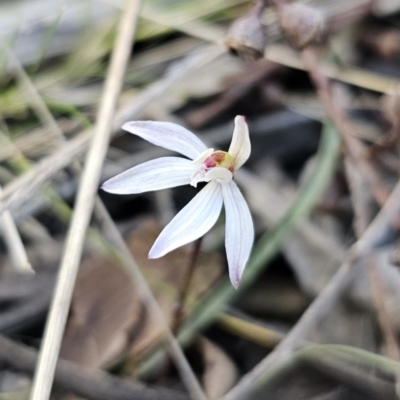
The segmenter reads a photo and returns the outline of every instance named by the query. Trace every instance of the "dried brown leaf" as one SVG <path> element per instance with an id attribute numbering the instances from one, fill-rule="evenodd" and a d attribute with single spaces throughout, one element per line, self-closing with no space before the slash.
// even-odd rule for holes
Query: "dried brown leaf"
<path id="1" fill-rule="evenodd" d="M 100 367 L 108 364 L 123 354 L 128 347 L 141 315 L 141 306 L 137 299 L 134 286 L 126 272 L 112 260 L 95 256 L 88 259 L 83 264 L 79 272 L 75 289 L 69 318 L 61 350 L 61 357 L 75 362 L 81 365 L 91 367 Z"/>
<path id="2" fill-rule="evenodd" d="M 221 348 L 205 338 L 202 338 L 200 342 L 203 355 L 204 365 L 203 379 L 204 387 L 208 400 L 215 400 L 219 399 L 233 387 L 238 379 L 239 374 L 236 366 L 228 356 Z"/>
<path id="3" fill-rule="evenodd" d="M 110 364 L 126 353 L 130 353 L 128 369 L 161 339 L 163 330 L 158 321 L 148 317 L 142 305 L 139 293 L 129 276 L 116 262 L 106 258 L 96 256 L 88 259 L 82 264 L 73 296 L 72 306 L 61 350 L 61 357 L 89 367 L 100 367 Z M 179 291 L 184 281 L 190 255 L 190 245 L 181 248 L 157 260 L 147 260 L 148 252 L 162 228 L 154 221 L 147 221 L 128 238 L 127 243 L 138 263 L 141 267 L 168 321 L 172 322 Z M 201 258 L 195 272 L 189 292 L 189 301 L 185 308 L 186 313 L 194 300 L 198 300 L 212 285 L 222 273 L 221 264 L 217 256 L 213 255 Z"/>

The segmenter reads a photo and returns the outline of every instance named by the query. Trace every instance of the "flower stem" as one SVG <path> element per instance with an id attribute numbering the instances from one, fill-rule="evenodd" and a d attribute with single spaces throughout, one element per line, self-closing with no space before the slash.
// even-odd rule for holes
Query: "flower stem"
<path id="1" fill-rule="evenodd" d="M 185 277 L 180 290 L 178 299 L 177 304 L 173 318 L 172 323 L 171 331 L 175 334 L 179 329 L 181 325 L 183 319 L 185 306 L 192 280 L 197 264 L 203 239 L 203 236 L 194 242 L 191 253 L 188 266 Z"/>

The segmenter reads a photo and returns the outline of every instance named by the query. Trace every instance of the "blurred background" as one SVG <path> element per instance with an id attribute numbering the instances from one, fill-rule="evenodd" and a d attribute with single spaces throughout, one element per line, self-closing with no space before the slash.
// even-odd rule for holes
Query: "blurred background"
<path id="1" fill-rule="evenodd" d="M 400 187 L 396 187 L 400 170 L 400 3 L 396 0 L 315 0 L 304 3 L 232 0 L 144 0 L 141 5 L 135 40 L 113 124 L 112 137 L 100 183 L 139 163 L 170 153 L 119 129 L 123 122 L 142 119 L 177 122 L 196 134 L 211 147 L 228 150 L 236 115 L 245 115 L 249 125 L 252 148 L 251 158 L 235 176 L 251 210 L 257 234 L 254 249 L 238 291 L 229 282 L 224 243 L 224 214 L 202 241 L 199 254 L 192 243 L 154 261 L 146 257 L 159 232 L 199 190 L 189 186 L 138 195 L 118 196 L 99 191 L 99 195 L 132 254 L 131 268 L 139 267 L 146 281 L 135 280 L 122 261 L 117 236 L 97 206 L 92 219 L 73 296 L 51 398 L 79 397 L 95 400 L 202 398 L 189 393 L 178 361 L 172 357 L 165 340 L 167 326 L 180 343 L 207 399 L 301 399 L 338 400 L 399 398 L 400 273 L 399 269 Z M 27 399 L 71 215 L 86 152 L 90 141 L 110 59 L 125 2 L 116 0 L 1 0 L 0 5 L 0 311 L 0 400 Z M 149 303 L 148 286 L 164 314 L 165 322 Z"/>

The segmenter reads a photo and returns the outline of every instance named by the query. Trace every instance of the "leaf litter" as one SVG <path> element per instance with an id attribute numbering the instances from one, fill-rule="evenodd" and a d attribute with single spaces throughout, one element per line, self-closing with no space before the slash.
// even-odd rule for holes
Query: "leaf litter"
<path id="1" fill-rule="evenodd" d="M 327 34 L 311 58 L 291 48 L 281 31 L 291 29 L 290 22 L 279 26 L 275 12 L 279 2 L 267 5 L 260 20 L 267 36 L 265 59 L 241 61 L 226 52 L 220 43 L 233 21 L 251 12 L 251 2 L 181 2 L 146 1 L 121 100 L 124 110 L 119 115 L 122 124 L 133 111 L 136 118 L 174 121 L 194 130 L 209 145 L 228 146 L 231 117 L 243 113 L 249 121 L 253 151 L 248 167 L 235 177 L 250 205 L 259 241 L 248 269 L 248 281 L 239 292 L 231 292 L 225 284 L 226 261 L 223 250 L 223 216 L 203 241 L 200 257 L 186 290 L 191 244 L 158 260 L 147 260 L 147 252 L 162 227 L 154 219 L 165 221 L 196 194 L 192 188 L 179 188 L 160 197 L 149 194 L 118 199 L 101 194 L 177 338 L 184 344 L 187 357 L 210 399 L 268 398 L 363 399 L 395 398 L 398 381 L 399 290 L 398 251 L 398 217 L 385 221 L 385 209 L 394 210 L 396 191 L 391 193 L 398 180 L 398 92 L 393 88 L 399 77 L 398 61 L 399 11 L 396 1 L 365 1 L 309 3 L 328 17 Z M 0 241 L 0 331 L 13 339 L 38 348 L 79 180 L 70 162 L 81 159 L 90 137 L 82 131 L 92 124 L 110 54 L 121 2 L 82 1 L 67 7 L 46 0 L 1 2 L 1 34 L 27 72 L 68 141 L 58 148 L 53 134 L 38 121 L 34 108 L 3 53 L 0 86 L 0 134 L 8 139 L 0 142 L 0 209 L 10 209 L 36 275 L 22 275 L 15 272 L 5 241 Z M 145 385 L 152 383 L 156 391 L 165 386 L 183 395 L 178 376 L 165 356 L 163 330 L 145 308 L 137 287 L 118 262 L 119 256 L 100 224 L 94 217 L 74 293 L 60 357 L 90 369 L 107 369 L 128 379 L 141 377 Z M 158 153 L 127 134 L 122 135 L 116 126 L 118 138 L 112 142 L 103 172 L 103 180 Z M 0 372 L 2 395 L 26 398 L 30 382 L 22 373 L 34 368 L 15 358 L 13 367 Z M 42 177 L 35 171 L 18 185 L 12 182 L 56 153 L 60 162 Z M 167 95 L 155 96 L 146 108 L 135 110 L 135 103 L 152 84 L 161 93 L 170 78 Z M 345 131 L 341 148 L 331 135 L 343 133 L 335 108 L 351 127 L 353 148 L 349 147 Z M 186 75 L 185 57 L 204 52 L 204 61 Z M 365 234 L 373 236 L 367 249 L 358 254 Z M 68 377 L 62 381 L 65 390 L 77 393 Z M 171 79 L 168 71 L 175 66 L 185 72 Z M 320 139 L 330 137 L 329 148 L 317 148 Z M 304 68 L 314 69 L 311 81 Z M 272 333 L 273 342 L 259 338 Z M 368 170 L 378 177 L 373 184 Z M 177 308 L 184 310 L 177 321 Z M 41 187 L 51 184 L 53 192 Z M 23 164 L 14 160 L 22 155 Z"/>

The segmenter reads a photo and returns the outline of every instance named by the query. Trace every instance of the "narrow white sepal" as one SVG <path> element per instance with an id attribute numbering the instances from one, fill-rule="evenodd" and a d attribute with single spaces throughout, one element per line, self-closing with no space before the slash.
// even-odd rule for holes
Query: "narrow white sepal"
<path id="1" fill-rule="evenodd" d="M 240 280 L 250 255 L 254 240 L 254 227 L 250 211 L 246 202 L 235 182 L 233 180 L 226 184 L 221 184 L 224 202 L 226 219 L 225 236 L 225 242 L 229 271 L 230 280 L 235 288 L 239 287 Z"/>
<path id="2" fill-rule="evenodd" d="M 233 157 L 235 170 L 239 169 L 247 160 L 249 158 L 251 151 L 251 144 L 249 134 L 249 130 L 244 116 L 235 116 L 235 126 L 231 143 L 229 149 L 229 154 Z"/>
<path id="3" fill-rule="evenodd" d="M 174 123 L 153 121 L 132 121 L 124 124 L 121 128 L 144 139 L 155 145 L 177 152 L 193 159 L 197 158 L 200 154 L 208 149 L 206 145 L 196 136 L 188 130 Z"/>
<path id="4" fill-rule="evenodd" d="M 172 157 L 163 157 L 140 164 L 106 181 L 101 187 L 104 191 L 117 194 L 133 194 L 164 189 L 179 186 L 185 185 L 190 183 L 190 178 L 197 167 L 189 160 L 184 158 Z"/>
<path id="5" fill-rule="evenodd" d="M 208 184 L 181 210 L 163 230 L 159 235 L 149 253 L 149 259 L 159 258 L 177 248 L 193 241 L 199 238 L 209 231 L 215 224 L 220 214 L 223 201 L 221 191 L 221 185 L 213 181 Z"/>

